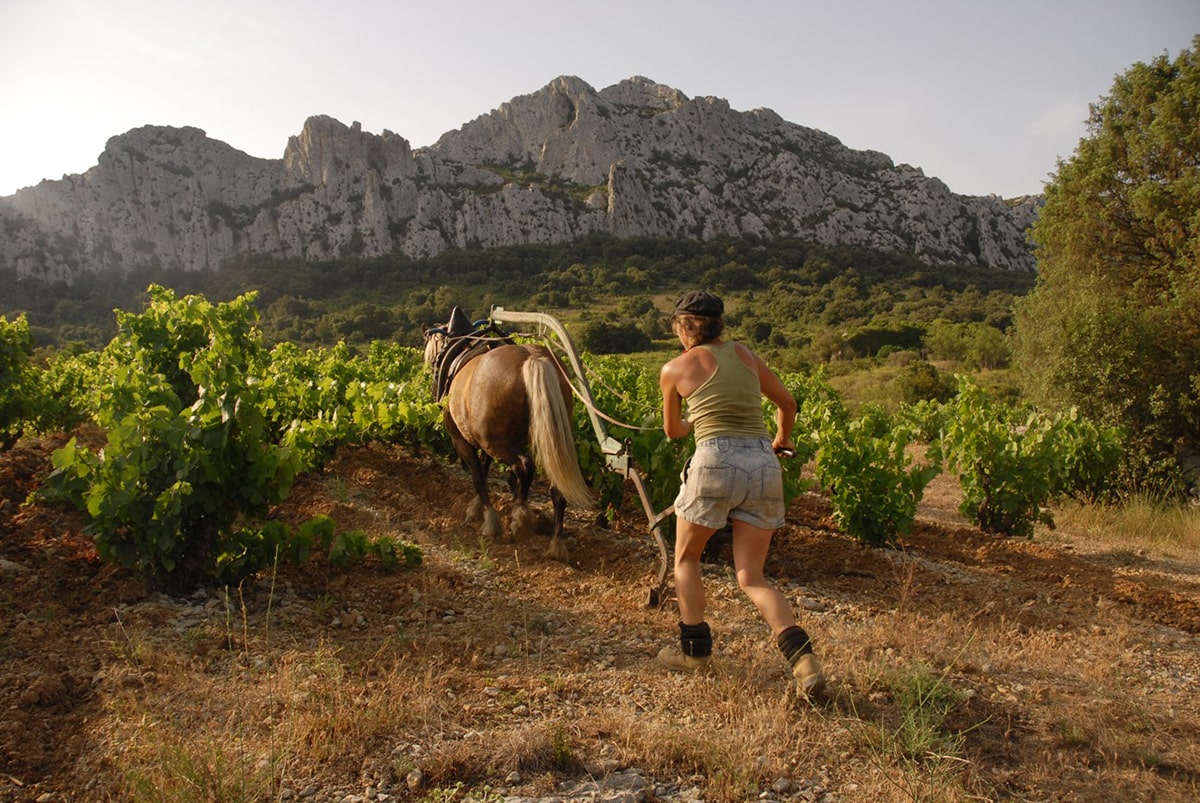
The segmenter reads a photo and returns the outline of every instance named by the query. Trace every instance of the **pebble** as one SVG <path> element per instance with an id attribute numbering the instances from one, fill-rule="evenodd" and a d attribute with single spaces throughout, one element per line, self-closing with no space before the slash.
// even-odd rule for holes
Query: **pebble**
<path id="1" fill-rule="evenodd" d="M 12 576 L 29 570 L 24 565 L 5 559 L 0 559 L 0 574 L 7 576 Z"/>
<path id="2" fill-rule="evenodd" d="M 520 784 L 523 779 L 519 771 L 511 771 L 504 777 L 502 789 L 490 785 L 487 800 L 499 799 L 506 803 L 703 803 L 705 777 L 699 775 L 673 782 L 648 780 L 640 768 L 614 769 L 595 779 L 562 781 L 551 796 L 536 797 L 511 794 L 507 788 Z M 285 785 L 279 795 L 279 800 L 297 800 L 315 803 L 385 803 L 402 799 L 372 784 L 356 789 L 319 789 L 310 785 L 297 794 L 291 786 Z M 828 803 L 836 798 L 827 789 L 828 778 L 779 778 L 757 796 L 758 800 L 792 803 L 824 801 Z M 405 782 L 410 792 L 420 794 L 437 792 L 430 789 L 424 789 L 425 777 L 420 769 L 414 769 L 407 774 Z M 464 791 L 464 800 L 472 800 L 470 793 Z M 47 798 L 42 803 L 50 803 L 54 798 Z"/>

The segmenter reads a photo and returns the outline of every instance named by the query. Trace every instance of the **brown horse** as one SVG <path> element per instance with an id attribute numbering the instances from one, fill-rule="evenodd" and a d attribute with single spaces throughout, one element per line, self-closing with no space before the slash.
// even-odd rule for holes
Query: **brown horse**
<path id="1" fill-rule="evenodd" d="M 573 434 L 573 395 L 559 363 L 545 346 L 509 344 L 484 351 L 454 370 L 444 397 L 444 422 L 455 449 L 471 476 L 476 496 L 467 508 L 466 521 L 483 521 L 481 532 L 492 539 L 503 535 L 500 520 L 488 497 L 487 473 L 493 459 L 510 466 L 510 485 L 514 498 L 511 516 L 512 538 L 527 537 L 533 533 L 533 515 L 528 506 L 528 492 L 536 471 L 535 462 L 541 465 L 549 481 L 554 515 L 553 533 L 546 553 L 549 558 L 566 562 L 568 554 L 562 534 L 566 502 L 583 507 L 595 506 L 595 500 L 581 474 Z M 425 361 L 433 367 L 449 340 L 444 328 L 426 330 Z"/>

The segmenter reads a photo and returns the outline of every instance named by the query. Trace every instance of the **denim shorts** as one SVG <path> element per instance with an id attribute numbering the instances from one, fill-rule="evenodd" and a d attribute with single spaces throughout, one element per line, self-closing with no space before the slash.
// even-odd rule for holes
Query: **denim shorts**
<path id="1" fill-rule="evenodd" d="M 769 439 L 717 437 L 700 442 L 681 476 L 682 484 L 674 503 L 676 515 L 692 523 L 719 529 L 724 527 L 729 519 L 742 520 L 760 528 L 774 529 L 783 525 L 785 511 L 781 468 Z"/>

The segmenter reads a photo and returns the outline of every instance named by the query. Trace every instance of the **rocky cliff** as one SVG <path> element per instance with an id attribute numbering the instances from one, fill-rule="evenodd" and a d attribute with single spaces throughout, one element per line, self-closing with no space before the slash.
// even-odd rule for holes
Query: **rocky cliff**
<path id="1" fill-rule="evenodd" d="M 588 234 L 705 238 L 749 234 L 908 252 L 930 262 L 1031 270 L 1034 264 L 1025 234 L 1040 200 L 955 195 L 941 182 L 878 152 L 850 150 L 828 134 L 785 121 L 771 110 L 735 111 L 717 97 L 688 98 L 678 91 L 639 76 L 598 91 L 576 77 L 560 77 L 533 94 L 517 97 L 420 150 L 389 130 L 377 135 L 323 116 L 310 117 L 279 160 L 253 158 L 195 128 L 142 127 L 110 139 L 96 166 L 84 173 L 44 182 L 0 199 L 0 269 L 15 269 L 19 277 L 67 281 L 80 272 L 159 265 L 195 270 L 217 269 L 229 258 L 249 253 L 315 260 L 351 255 L 374 256 L 395 252 L 424 257 L 448 248 L 570 241 Z"/>

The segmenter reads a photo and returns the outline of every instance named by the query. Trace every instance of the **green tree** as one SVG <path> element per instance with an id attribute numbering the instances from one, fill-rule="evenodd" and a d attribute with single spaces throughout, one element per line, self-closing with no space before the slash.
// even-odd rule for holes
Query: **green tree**
<path id="1" fill-rule="evenodd" d="M 1045 205 L 1033 230 L 1040 272 L 1034 290 L 1016 306 L 1014 356 L 1029 395 L 1044 406 L 1076 405 L 1090 417 L 1122 428 L 1129 434 L 1127 471 L 1137 472 L 1200 449 L 1200 38 L 1172 62 L 1165 54 L 1149 63 L 1137 63 L 1116 80 L 1109 95 L 1090 107 L 1086 134 L 1070 159 L 1060 162 L 1045 191 Z"/>

